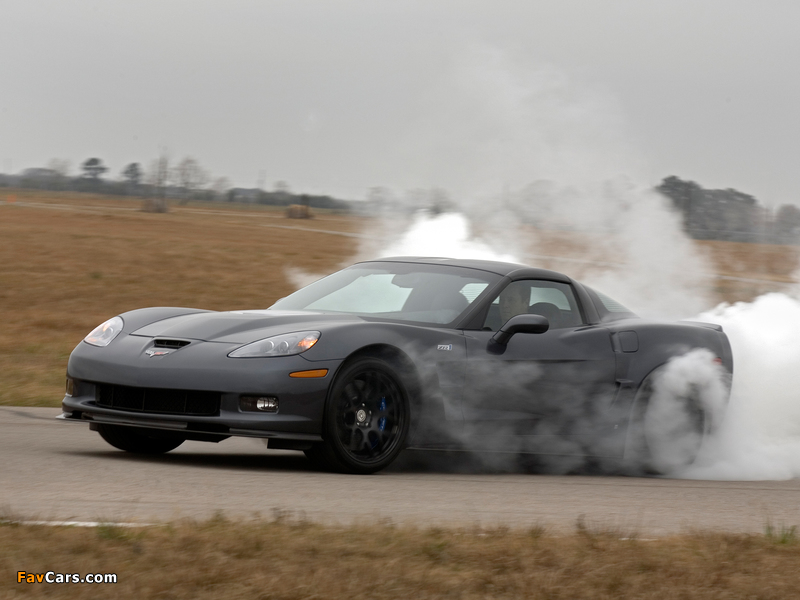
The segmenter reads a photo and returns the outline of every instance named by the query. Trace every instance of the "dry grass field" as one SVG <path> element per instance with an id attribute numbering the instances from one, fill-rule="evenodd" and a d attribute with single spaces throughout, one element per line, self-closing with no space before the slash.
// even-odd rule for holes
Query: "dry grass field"
<path id="1" fill-rule="evenodd" d="M 799 598 L 800 548 L 793 529 L 763 535 L 692 534 L 656 540 L 627 539 L 614 532 L 596 532 L 579 524 L 574 534 L 554 537 L 541 530 L 478 529 L 474 530 L 398 528 L 382 525 L 340 528 L 285 521 L 230 522 L 221 517 L 204 523 L 183 523 L 139 529 L 55 527 L 11 525 L 0 526 L 0 596 L 4 598 L 111 598 L 216 599 L 257 598 L 268 599 L 437 598 L 616 599 L 780 599 Z M 118 583 L 90 584 L 17 583 L 18 573 L 116 574 Z"/>
<path id="2" fill-rule="evenodd" d="M 74 346 L 96 325 L 121 312 L 147 306 L 188 306 L 222 310 L 265 307 L 296 288 L 286 275 L 293 269 L 314 273 L 329 273 L 354 258 L 359 246 L 358 234 L 372 232 L 377 224 L 372 219 L 319 213 L 311 220 L 286 219 L 283 209 L 226 204 L 173 206 L 167 215 L 141 212 L 142 201 L 48 192 L 0 191 L 0 303 L 3 319 L 0 329 L 0 370 L 3 374 L 0 405 L 60 406 L 68 356 Z M 749 300 L 758 294 L 790 281 L 797 266 L 797 247 L 698 241 L 696 246 L 710 257 L 718 273 L 729 278 L 709 280 L 713 297 L 719 301 Z M 587 250 L 597 242 L 591 236 L 572 233 L 536 231 L 531 252 L 579 259 L 594 255 Z M 545 263 L 540 266 L 566 270 L 570 265 Z"/>

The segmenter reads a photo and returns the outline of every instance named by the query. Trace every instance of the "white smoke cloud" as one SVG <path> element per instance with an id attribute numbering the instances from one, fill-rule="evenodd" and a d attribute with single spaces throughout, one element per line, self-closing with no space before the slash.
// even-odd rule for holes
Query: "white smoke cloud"
<path id="1" fill-rule="evenodd" d="M 370 225 L 370 234 L 360 238 L 359 248 L 356 256 L 348 260 L 342 267 L 348 266 L 354 262 L 382 257 L 399 256 L 418 256 L 448 258 L 461 258 L 519 262 L 518 256 L 512 252 L 498 250 L 488 241 L 476 235 L 469 218 L 461 212 L 451 212 L 436 214 L 423 210 L 417 210 L 412 215 L 398 214 L 386 215 L 376 223 Z M 288 280 L 298 289 L 319 279 L 325 275 L 310 273 L 294 267 L 285 267 L 284 272 Z"/>
<path id="2" fill-rule="evenodd" d="M 743 480 L 773 480 L 800 477 L 800 301 L 785 294 L 771 293 L 744 304 L 723 305 L 696 315 L 693 319 L 722 325 L 732 345 L 735 375 L 732 386 L 707 350 L 695 350 L 670 362 L 657 382 L 651 421 L 673 455 L 661 455 L 654 466 L 676 478 Z M 633 196 L 642 201 L 642 210 L 633 207 L 619 213 L 631 243 L 618 246 L 621 260 L 627 261 L 613 271 L 589 272 L 584 280 L 641 311 L 663 317 L 692 315 L 691 311 L 708 303 L 702 293 L 709 277 L 700 270 L 708 268 L 702 257 L 695 256 L 691 242 L 681 233 L 672 214 L 661 207 L 660 199 L 644 193 Z M 407 229 L 381 253 L 385 255 L 415 255 L 489 259 L 517 262 L 517 255 L 504 253 L 503 237 L 477 237 L 466 213 L 429 214 L 417 212 Z M 706 411 L 709 429 L 695 464 L 681 469 L 686 457 L 697 449 L 692 427 L 679 404 L 691 391 Z M 650 439 L 656 444 L 660 435 L 651 433 Z M 494 466 L 502 468 L 509 466 L 502 461 Z M 574 460 L 565 467 L 575 468 Z M 730 389 L 728 406 L 724 403 Z"/>
<path id="3" fill-rule="evenodd" d="M 734 360 L 734 375 L 730 401 L 720 430 L 707 441 L 697 462 L 681 475 L 688 478 L 750 480 L 785 479 L 800 477 L 800 347 L 800 301 L 784 294 L 772 293 L 760 297 L 752 302 L 721 306 L 701 315 L 700 319 L 722 325 L 731 342 Z"/>
<path id="4" fill-rule="evenodd" d="M 460 48 L 449 65 L 449 70 L 440 74 L 436 85 L 421 93 L 414 104 L 417 117 L 409 121 L 404 134 L 386 154 L 393 163 L 386 165 L 384 185 L 401 189 L 442 187 L 465 203 L 494 197 L 507 189 L 520 189 L 536 180 L 564 182 L 579 186 L 631 173 L 643 173 L 645 166 L 641 153 L 630 143 L 623 111 L 614 97 L 598 88 L 582 85 L 554 65 L 521 61 L 511 53 L 492 46 L 476 44 L 467 49 Z"/>
<path id="5" fill-rule="evenodd" d="M 673 475 L 680 474 L 681 469 L 694 461 L 706 436 L 717 431 L 723 418 L 730 387 L 727 372 L 715 361 L 715 357 L 708 349 L 695 349 L 672 359 L 654 375 L 653 392 L 649 400 L 643 419 L 644 436 L 647 441 L 650 466 L 662 473 Z"/>
<path id="6" fill-rule="evenodd" d="M 707 290 L 708 273 L 713 271 L 706 260 L 682 231 L 679 216 L 670 209 L 665 198 L 653 190 L 650 184 L 636 184 L 625 178 L 598 182 L 583 189 L 573 186 L 559 190 L 551 183 L 547 192 L 540 190 L 534 197 L 534 208 L 528 207 L 530 219 L 546 227 L 596 233 L 581 258 L 596 261 L 602 257 L 611 257 L 613 262 L 582 272 L 578 278 L 585 283 L 610 295 L 642 316 L 666 318 L 687 318 L 708 307 Z"/>
<path id="7" fill-rule="evenodd" d="M 670 210 L 664 198 L 655 193 L 641 153 L 630 145 L 619 107 L 608 97 L 580 86 L 552 67 L 517 65 L 504 53 L 483 47 L 467 58 L 423 100 L 426 108 L 398 145 L 405 150 L 404 159 L 386 173 L 399 174 L 386 182 L 410 188 L 447 188 L 449 212 L 439 214 L 394 210 L 372 223 L 358 250 L 357 259 L 406 255 L 494 259 L 534 265 L 537 230 L 592 232 L 582 256 L 570 256 L 583 281 L 611 295 L 641 315 L 662 318 L 689 318 L 721 324 L 730 338 L 736 365 L 728 410 L 720 410 L 724 379 L 704 353 L 692 353 L 673 362 L 665 371 L 658 397 L 679 399 L 688 385 L 697 388 L 715 426 L 694 466 L 677 472 L 682 477 L 724 479 L 782 479 L 800 476 L 800 336 L 800 302 L 786 295 L 768 294 L 753 301 L 709 310 L 709 262 L 683 233 L 678 216 Z M 669 402 L 663 401 L 665 414 L 656 418 L 670 427 Z M 297 283 L 315 276 L 294 272 Z M 419 199 L 419 194 L 406 193 L 404 197 Z"/>
<path id="8" fill-rule="evenodd" d="M 387 256 L 398 256 L 409 255 L 433 257 L 452 257 L 470 259 L 479 259 L 518 262 L 518 258 L 513 254 L 503 252 L 494 248 L 486 241 L 475 236 L 469 219 L 462 213 L 445 213 L 433 216 L 421 210 L 415 214 L 409 228 L 397 239 L 384 249 L 383 254 Z"/>
<path id="9" fill-rule="evenodd" d="M 451 72 L 443 74 L 437 87 L 422 95 L 418 119 L 410 124 L 397 146 L 404 149 L 399 160 L 395 149 L 387 153 L 397 162 L 387 173 L 388 180 L 407 187 L 385 192 L 395 209 L 369 228 L 380 234 L 361 241 L 358 259 L 400 254 L 494 258 L 538 265 L 530 259 L 538 228 L 600 233 L 580 258 L 592 260 L 602 256 L 623 264 L 592 272 L 587 283 L 597 286 L 645 316 L 688 317 L 708 308 L 704 285 L 709 266 L 682 233 L 679 218 L 668 208 L 666 199 L 652 191 L 653 183 L 642 151 L 631 144 L 622 110 L 613 97 L 597 89 L 578 83 L 550 64 L 519 64 L 510 53 L 486 46 L 476 46 L 453 62 Z M 462 217 L 419 214 L 406 221 L 397 206 L 418 204 L 421 189 L 446 195 L 449 209 Z"/>

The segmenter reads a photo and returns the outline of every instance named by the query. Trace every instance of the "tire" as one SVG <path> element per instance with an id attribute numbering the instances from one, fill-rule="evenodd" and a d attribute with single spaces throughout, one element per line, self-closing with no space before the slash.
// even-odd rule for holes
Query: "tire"
<path id="1" fill-rule="evenodd" d="M 709 428 L 708 418 L 696 394 L 681 396 L 671 395 L 657 389 L 659 373 L 656 372 L 645 381 L 640 391 L 641 411 L 640 429 L 644 448 L 644 465 L 647 472 L 655 474 L 666 475 L 677 472 L 693 463 L 697 457 Z"/>
<path id="2" fill-rule="evenodd" d="M 314 468 L 320 471 L 335 471 L 340 470 L 336 462 L 333 458 L 329 458 L 324 443 L 316 443 L 309 449 L 303 451 L 308 460 L 311 462 Z"/>
<path id="3" fill-rule="evenodd" d="M 374 473 L 388 466 L 397 456 L 404 447 L 410 424 L 410 393 L 401 373 L 389 363 L 377 358 L 359 358 L 343 367 L 332 386 L 325 409 L 323 443 L 306 451 L 306 455 L 318 467 L 347 473 L 362 474 Z"/>
<path id="4" fill-rule="evenodd" d="M 137 454 L 162 454 L 170 451 L 181 445 L 185 440 L 179 437 L 175 437 L 151 430 L 142 428 L 103 424 L 97 424 L 97 431 L 106 442 L 118 449 Z"/>

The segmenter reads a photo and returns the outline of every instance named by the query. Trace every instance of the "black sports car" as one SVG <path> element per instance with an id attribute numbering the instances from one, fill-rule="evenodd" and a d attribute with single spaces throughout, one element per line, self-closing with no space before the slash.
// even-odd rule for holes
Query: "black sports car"
<path id="1" fill-rule="evenodd" d="M 302 450 L 318 467 L 353 473 L 370 473 L 388 466 L 403 448 L 464 449 L 473 451 L 600 456 L 664 469 L 657 454 L 677 450 L 680 463 L 691 462 L 709 425 L 701 402 L 689 392 L 680 402 L 694 438 L 652 440 L 647 432 L 660 429 L 648 410 L 655 377 L 672 358 L 701 347 L 710 358 L 732 373 L 731 347 L 721 327 L 712 324 L 651 322 L 639 318 L 617 302 L 559 273 L 515 264 L 488 261 L 400 257 L 359 263 L 322 279 L 261 310 L 218 312 L 187 308 L 147 308 L 124 313 L 103 323 L 78 344 L 69 360 L 62 420 L 88 422 L 109 444 L 132 453 L 164 453 L 189 440 L 218 442 L 231 436 L 266 438 L 270 448 Z"/>

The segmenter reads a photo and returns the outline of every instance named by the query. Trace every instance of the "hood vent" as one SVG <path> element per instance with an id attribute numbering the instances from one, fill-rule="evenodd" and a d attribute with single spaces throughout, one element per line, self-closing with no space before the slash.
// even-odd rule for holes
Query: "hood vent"
<path id="1" fill-rule="evenodd" d="M 191 342 L 183 340 L 167 339 L 155 339 L 154 342 L 154 348 L 163 348 L 178 349 L 190 344 Z"/>

